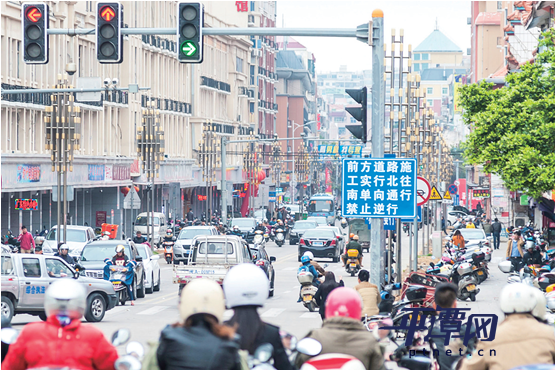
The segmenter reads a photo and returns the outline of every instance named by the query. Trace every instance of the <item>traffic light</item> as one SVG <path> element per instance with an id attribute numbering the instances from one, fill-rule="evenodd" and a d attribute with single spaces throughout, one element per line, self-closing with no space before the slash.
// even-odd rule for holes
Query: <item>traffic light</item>
<path id="1" fill-rule="evenodd" d="M 203 35 L 202 33 L 204 21 L 204 6 L 200 3 L 178 3 L 178 25 L 177 29 L 178 45 L 178 61 L 185 63 L 202 63 L 203 59 Z"/>
<path id="2" fill-rule="evenodd" d="M 47 32 L 49 24 L 49 8 L 47 4 L 43 3 L 37 3 L 33 4 L 22 4 L 23 18 L 23 44 L 24 52 L 23 59 L 25 63 L 32 64 L 44 64 L 48 63 L 49 57 L 49 40 Z"/>
<path id="3" fill-rule="evenodd" d="M 367 143 L 367 87 L 363 87 L 362 89 L 345 89 L 346 93 L 352 97 L 358 104 L 361 104 L 361 107 L 345 107 L 346 111 L 352 115 L 356 120 L 361 122 L 361 125 L 356 124 L 354 125 L 348 125 L 344 126 L 357 138 L 363 141 L 363 143 Z"/>
<path id="4" fill-rule="evenodd" d="M 99 63 L 121 63 L 123 60 L 123 36 L 121 33 L 121 28 L 123 21 L 123 7 L 119 2 L 101 3 L 97 3 L 96 24 L 96 41 L 97 59 Z"/>

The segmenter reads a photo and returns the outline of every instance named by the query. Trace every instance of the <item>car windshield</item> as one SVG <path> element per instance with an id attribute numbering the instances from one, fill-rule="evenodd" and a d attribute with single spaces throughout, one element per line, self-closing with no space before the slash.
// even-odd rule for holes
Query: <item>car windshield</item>
<path id="1" fill-rule="evenodd" d="M 115 249 L 117 244 L 113 244 L 107 245 L 108 244 L 96 245 L 93 241 L 93 243 L 86 245 L 82 252 L 82 261 L 103 261 L 107 258 L 112 258 L 116 254 Z M 124 245 L 125 250 L 124 254 L 130 257 L 130 251 L 128 245 Z"/>
<path id="2" fill-rule="evenodd" d="M 140 216 L 136 218 L 135 225 L 136 226 L 147 226 L 147 217 Z M 157 226 L 159 225 L 159 217 L 154 217 L 154 225 Z M 149 226 L 152 226 L 152 219 L 153 218 L 149 217 Z"/>
<path id="3" fill-rule="evenodd" d="M 335 234 L 332 230 L 314 229 L 313 230 L 309 230 L 303 234 L 303 238 L 324 238 L 331 239 L 335 238 Z"/>
<path id="4" fill-rule="evenodd" d="M 291 213 L 298 213 L 300 210 L 300 206 L 298 205 L 286 205 L 286 210 L 287 210 Z"/>
<path id="5" fill-rule="evenodd" d="M 310 221 L 297 221 L 295 224 L 293 229 L 297 229 L 295 230 L 302 229 L 309 229 L 316 228 L 317 226 L 316 222 Z"/>
<path id="6" fill-rule="evenodd" d="M 85 242 L 87 241 L 86 236 L 86 231 L 84 230 L 76 230 L 68 229 L 66 233 L 66 241 L 71 242 Z M 48 234 L 46 240 L 57 240 L 56 233 L 57 229 L 52 229 Z M 63 237 L 63 227 L 62 229 L 62 234 L 60 239 L 64 238 Z"/>
<path id="7" fill-rule="evenodd" d="M 139 245 L 137 247 L 139 254 L 143 259 L 144 260 L 148 259 L 147 253 L 146 250 L 147 246 L 143 246 Z"/>
<path id="8" fill-rule="evenodd" d="M 200 244 L 199 251 L 199 253 L 202 254 L 220 254 L 224 255 L 225 253 L 224 244 L 226 243 L 222 242 L 209 242 L 208 245 L 208 253 L 207 253 L 207 249 L 205 241 Z M 232 243 L 227 243 L 227 254 L 232 254 L 233 252 L 233 247 Z"/>
<path id="9" fill-rule="evenodd" d="M 210 229 L 187 228 L 183 228 L 185 229 L 182 229 L 179 235 L 178 239 L 182 240 L 183 239 L 192 239 L 197 236 L 200 235 L 211 235 L 211 233 Z"/>
<path id="10" fill-rule="evenodd" d="M 331 200 L 311 200 L 308 206 L 308 211 L 311 212 L 333 212 L 333 201 Z"/>
<path id="11" fill-rule="evenodd" d="M 252 219 L 233 219 L 232 222 L 232 226 L 245 227 L 254 227 L 254 220 Z"/>
<path id="12" fill-rule="evenodd" d="M 473 229 L 460 229 L 460 231 L 465 240 L 481 239 L 484 239 L 485 237 L 483 230 Z"/>
<path id="13" fill-rule="evenodd" d="M 308 222 L 310 220 L 315 222 L 320 225 L 326 225 L 327 223 L 327 221 L 325 217 L 309 217 L 307 218 Z"/>

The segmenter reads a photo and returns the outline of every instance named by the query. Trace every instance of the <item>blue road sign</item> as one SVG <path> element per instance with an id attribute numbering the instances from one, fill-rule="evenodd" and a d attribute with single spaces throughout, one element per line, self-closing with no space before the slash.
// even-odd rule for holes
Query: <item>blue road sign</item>
<path id="1" fill-rule="evenodd" d="M 421 222 L 422 220 L 422 208 L 423 207 L 419 206 L 417 208 L 417 222 Z M 405 218 L 407 219 L 403 219 L 400 221 L 405 223 L 408 222 L 413 222 L 414 220 L 414 218 Z"/>
<path id="2" fill-rule="evenodd" d="M 456 194 L 454 197 L 453 201 L 453 205 L 456 206 L 460 205 L 459 204 L 459 194 Z"/>
<path id="3" fill-rule="evenodd" d="M 448 187 L 448 189 L 449 193 L 453 195 L 457 194 L 458 192 L 458 187 L 456 185 L 452 184 Z"/>
<path id="4" fill-rule="evenodd" d="M 383 219 L 384 221 L 384 230 L 387 231 L 395 231 L 396 219 L 394 218 L 387 217 Z"/>
<path id="5" fill-rule="evenodd" d="M 348 158 L 343 160 L 342 203 L 342 216 L 351 218 L 355 217 L 374 218 L 392 217 L 399 218 L 416 218 L 416 160 L 411 158 Z"/>
<path id="6" fill-rule="evenodd" d="M 276 202 L 276 192 L 274 191 L 269 191 L 269 202 Z"/>

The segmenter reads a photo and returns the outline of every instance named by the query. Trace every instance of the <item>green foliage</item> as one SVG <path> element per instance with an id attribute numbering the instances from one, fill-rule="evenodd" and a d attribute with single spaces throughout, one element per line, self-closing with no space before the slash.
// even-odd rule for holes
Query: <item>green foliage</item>
<path id="1" fill-rule="evenodd" d="M 464 157 L 469 164 L 482 164 L 485 172 L 498 174 L 503 180 L 507 188 L 513 191 L 521 190 L 534 197 L 540 197 L 543 192 L 554 189 L 555 173 L 555 74 L 554 28 L 542 34 L 539 46 L 541 50 L 534 63 L 521 66 L 521 72 L 511 73 L 506 78 L 506 86 L 499 89 L 493 89 L 493 84 L 484 83 L 462 86 L 460 90 L 460 101 L 463 108 L 463 121 L 470 126 L 471 132 L 467 140 L 463 145 L 465 149 Z"/>

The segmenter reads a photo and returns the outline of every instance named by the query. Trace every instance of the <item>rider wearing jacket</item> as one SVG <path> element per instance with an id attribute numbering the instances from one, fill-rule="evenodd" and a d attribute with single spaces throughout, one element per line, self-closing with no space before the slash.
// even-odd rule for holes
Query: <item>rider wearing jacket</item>
<path id="1" fill-rule="evenodd" d="M 69 248 L 66 244 L 62 244 L 59 249 L 59 252 L 58 252 L 53 255 L 62 259 L 72 266 L 76 263 L 77 263 L 76 259 L 68 254 L 69 252 Z"/>
<path id="2" fill-rule="evenodd" d="M 312 252 L 308 251 L 307 250 L 304 254 L 304 256 L 308 256 L 310 259 L 310 264 L 315 268 L 319 275 L 320 276 L 324 276 L 326 272 L 314 259 L 314 256 Z M 300 264 L 300 267 L 304 265 L 302 264 Z"/>
<path id="3" fill-rule="evenodd" d="M 263 306 L 268 296 L 269 288 L 269 281 L 263 270 L 252 264 L 246 264 L 235 265 L 227 274 L 223 282 L 223 286 L 227 307 L 234 309 L 234 315 L 227 324 L 237 327 L 237 332 L 240 336 L 240 347 L 253 355 L 256 349 L 263 344 L 268 343 L 273 346 L 273 353 L 274 367 L 278 370 L 289 370 L 293 368 L 289 361 L 283 345 L 278 327 L 269 324 L 262 321 L 256 308 Z"/>
<path id="4" fill-rule="evenodd" d="M 174 240 L 174 236 L 172 230 L 173 229 L 167 229 L 166 234 L 164 237 L 163 242 L 173 242 Z"/>
<path id="5" fill-rule="evenodd" d="M 11 344 L 7 355 L 1 368 L 13 370 L 21 370 L 46 367 L 67 368 L 86 370 L 112 370 L 118 357 L 117 349 L 107 341 L 103 333 L 92 325 L 80 323 L 87 306 L 86 290 L 82 285 L 73 279 L 58 279 L 45 291 L 44 306 L 47 318 L 47 322 L 36 322 L 25 325 L 15 343 Z"/>
<path id="6" fill-rule="evenodd" d="M 347 244 L 346 248 L 346 252 L 343 256 L 342 254 L 343 265 L 345 266 L 347 259 L 347 251 L 351 249 L 357 250 L 359 254 L 358 255 L 359 262 L 361 266 L 362 267 L 363 267 L 362 262 L 362 248 L 360 243 L 359 242 L 359 236 L 357 235 L 353 235 L 350 242 Z"/>
<path id="7" fill-rule="evenodd" d="M 235 333 L 235 329 L 221 324 L 225 309 L 225 303 L 222 289 L 216 282 L 206 279 L 197 279 L 187 284 L 182 291 L 181 296 L 179 310 L 182 322 L 167 326 L 161 333 L 159 344 L 156 354 L 159 370 L 175 370 L 198 369 L 217 370 L 240 369 L 240 361 L 238 353 L 239 347 Z"/>
<path id="8" fill-rule="evenodd" d="M 144 237 L 143 237 L 141 232 L 139 231 L 137 231 L 136 235 L 133 239 L 133 242 L 136 244 L 140 244 L 148 242 L 146 241 L 148 240 Z"/>

